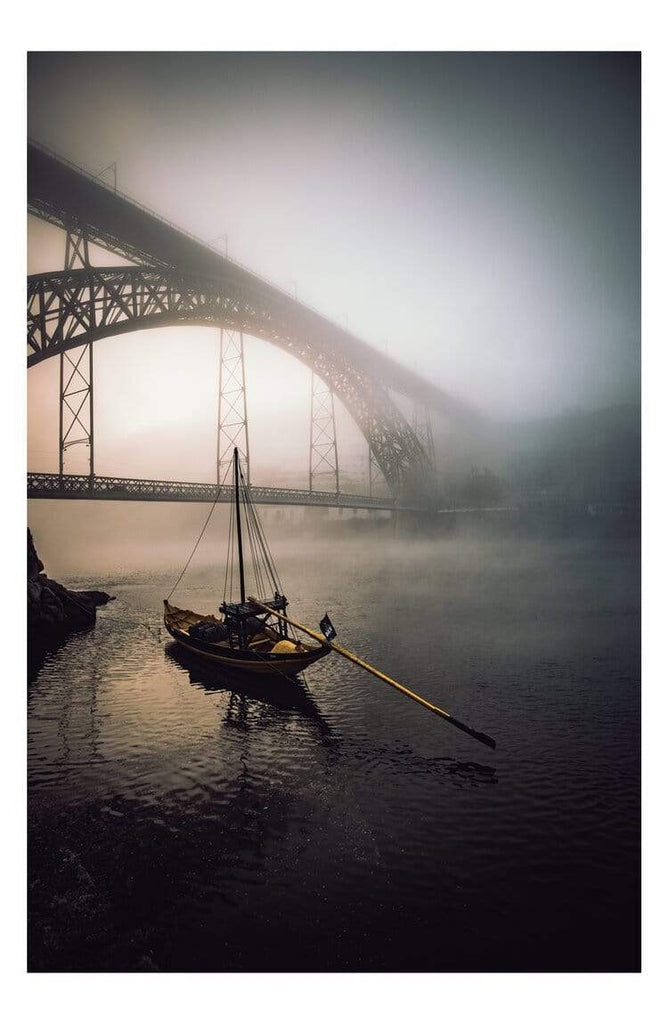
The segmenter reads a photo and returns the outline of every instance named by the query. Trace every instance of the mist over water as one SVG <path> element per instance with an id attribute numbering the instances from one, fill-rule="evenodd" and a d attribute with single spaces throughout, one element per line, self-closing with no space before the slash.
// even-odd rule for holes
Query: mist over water
<path id="1" fill-rule="evenodd" d="M 293 615 L 313 625 L 327 609 L 343 644 L 498 741 L 496 752 L 480 746 L 332 654 L 293 688 L 264 688 L 228 679 L 177 652 L 160 626 L 161 604 L 200 527 L 202 509 L 172 507 L 161 510 L 118 509 L 114 539 L 102 540 L 112 509 L 89 512 L 99 529 L 96 548 L 84 537 L 56 555 L 53 540 L 60 526 L 46 515 L 34 526 L 39 550 L 50 572 L 54 556 L 80 567 L 63 578 L 70 586 L 107 588 L 118 599 L 100 611 L 94 630 L 76 635 L 37 664 L 29 692 L 31 865 L 30 963 L 35 969 L 282 970 L 629 970 L 638 968 L 639 798 L 639 544 L 637 538 L 590 529 L 580 536 L 498 534 L 473 529 L 428 536 L 353 520 L 338 532 L 266 523 Z M 215 536 L 173 597 L 181 605 L 215 612 L 222 588 Z"/>

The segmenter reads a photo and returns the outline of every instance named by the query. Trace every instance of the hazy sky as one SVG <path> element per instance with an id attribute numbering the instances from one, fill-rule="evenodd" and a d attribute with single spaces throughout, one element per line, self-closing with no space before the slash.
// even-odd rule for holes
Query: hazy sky
<path id="1" fill-rule="evenodd" d="M 230 254 L 343 323 L 360 336 L 489 413 L 506 418 L 544 415 L 639 399 L 640 295 L 640 72 L 638 56 L 621 54 L 33 54 L 29 59 L 29 134 L 94 172 L 116 160 L 119 188 L 206 240 L 228 233 Z M 174 424 L 174 403 L 181 401 L 186 429 L 179 435 L 201 471 L 215 443 L 215 331 L 173 329 L 102 342 L 96 347 L 99 471 L 158 474 L 156 446 Z M 278 453 L 276 422 L 307 449 L 308 373 L 258 341 L 248 346 L 256 432 L 264 432 L 263 451 Z M 51 362 L 30 371 L 31 459 L 37 468 L 51 468 L 57 383 Z M 30 270 L 60 267 L 62 240 L 52 229 L 30 226 Z M 211 429 L 211 438 L 193 454 L 193 441 Z"/>

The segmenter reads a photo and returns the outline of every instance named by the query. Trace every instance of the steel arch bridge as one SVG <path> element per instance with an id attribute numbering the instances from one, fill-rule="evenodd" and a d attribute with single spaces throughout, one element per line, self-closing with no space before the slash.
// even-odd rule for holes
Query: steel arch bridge
<path id="1" fill-rule="evenodd" d="M 287 310 L 273 309 L 268 303 L 258 304 L 257 298 L 237 284 L 187 274 L 181 271 L 138 267 L 89 267 L 52 274 L 32 276 L 28 280 L 28 366 L 60 353 L 114 335 L 151 328 L 180 325 L 218 326 L 242 331 L 272 342 L 289 352 L 314 371 L 344 403 L 366 437 L 393 493 L 418 488 L 428 470 L 426 454 L 416 435 L 383 388 L 377 385 L 370 373 L 354 365 L 350 359 L 332 353 L 310 334 L 303 332 Z"/>
<path id="2" fill-rule="evenodd" d="M 390 388 L 440 411 L 471 417 L 471 411 L 426 381 L 380 353 L 296 299 L 72 165 L 35 144 L 28 145 L 28 211 L 84 241 L 86 257 L 81 267 L 28 277 L 27 322 L 28 367 L 66 351 L 123 333 L 172 325 L 205 325 L 242 331 L 278 345 L 312 369 L 336 394 L 358 424 L 395 498 L 425 496 L 429 488 L 431 467 L 428 453 L 390 395 Z M 121 266 L 91 266 L 87 256 L 90 241 L 134 264 Z"/>

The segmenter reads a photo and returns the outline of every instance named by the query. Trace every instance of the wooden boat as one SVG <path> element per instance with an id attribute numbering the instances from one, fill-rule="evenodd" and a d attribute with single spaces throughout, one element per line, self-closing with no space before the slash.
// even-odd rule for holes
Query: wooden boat
<path id="1" fill-rule="evenodd" d="M 192 653 L 235 672 L 289 679 L 333 651 L 463 732 L 492 749 L 496 746 L 495 740 L 463 723 L 449 712 L 427 700 L 334 641 L 336 631 L 326 614 L 320 623 L 321 632 L 317 632 L 287 616 L 288 601 L 285 596 L 246 482 L 240 469 L 238 450 L 234 448 L 235 504 L 231 514 L 224 588 L 225 599 L 220 606 L 221 617 L 180 608 L 170 604 L 170 598 L 184 574 L 208 523 L 216 503 L 212 507 L 199 538 L 184 569 L 164 604 L 164 623 L 168 632 L 178 644 Z M 242 533 L 242 505 L 252 565 L 259 593 L 273 588 L 273 597 L 262 600 L 246 595 L 244 556 Z M 233 601 L 235 547 L 238 553 L 239 601 Z M 315 642 L 307 644 L 296 638 L 295 628 Z M 236 546 L 233 537 L 233 523 L 236 523 Z"/>
<path id="2" fill-rule="evenodd" d="M 236 546 L 233 541 L 231 517 L 224 592 L 232 594 L 235 579 L 234 546 L 238 553 L 239 601 L 223 601 L 220 607 L 221 617 L 172 606 L 168 598 L 164 600 L 164 625 L 174 640 L 189 651 L 233 671 L 278 677 L 293 677 L 328 654 L 332 650 L 324 637 L 319 642 L 307 644 L 296 638 L 285 615 L 289 602 L 281 592 L 277 572 L 239 464 L 238 450 L 234 449 L 235 501 L 233 515 L 236 526 Z M 242 530 L 242 510 L 245 518 L 247 536 L 256 580 L 273 584 L 274 594 L 260 603 L 246 600 L 244 549 Z"/>
<path id="3" fill-rule="evenodd" d="M 295 675 L 330 653 L 330 647 L 322 645 L 305 645 L 301 641 L 289 639 L 287 635 L 272 627 L 268 620 L 270 616 L 259 617 L 257 607 L 248 603 L 226 606 L 223 618 L 201 614 L 174 606 L 164 600 L 164 624 L 173 639 L 189 651 L 233 670 L 266 675 Z M 192 634 L 190 629 L 206 623 L 234 626 L 226 638 L 207 640 Z M 257 620 L 262 623 L 261 629 L 251 632 L 243 629 L 244 621 Z M 288 604 L 282 599 L 281 610 Z"/>

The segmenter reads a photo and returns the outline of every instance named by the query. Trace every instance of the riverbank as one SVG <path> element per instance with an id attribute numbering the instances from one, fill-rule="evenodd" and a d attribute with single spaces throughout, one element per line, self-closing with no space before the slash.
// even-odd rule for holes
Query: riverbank
<path id="1" fill-rule="evenodd" d="M 71 591 L 56 581 L 49 578 L 44 571 L 44 565 L 37 552 L 30 529 L 28 529 L 27 544 L 27 566 L 28 640 L 29 646 L 40 646 L 63 639 L 71 632 L 87 628 L 96 622 L 96 608 L 114 599 L 107 592 L 95 590 L 81 591 Z"/>

